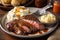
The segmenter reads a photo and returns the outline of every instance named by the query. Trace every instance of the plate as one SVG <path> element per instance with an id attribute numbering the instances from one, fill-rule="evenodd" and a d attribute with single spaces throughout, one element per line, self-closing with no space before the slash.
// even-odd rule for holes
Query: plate
<path id="1" fill-rule="evenodd" d="M 44 34 L 34 35 L 29 36 L 25 35 L 17 35 L 13 33 L 8 31 L 5 25 L 6 20 L 7 18 L 7 14 L 5 15 L 4 16 L 1 21 L 1 25 L 0 28 L 5 32 L 10 35 L 21 38 L 32 38 L 45 36 L 52 32 L 57 28 L 58 24 L 58 22 L 57 22 L 52 26 L 50 27 L 49 25 L 49 29 L 48 32 L 42 33 Z M 29 8 L 30 10 L 34 9 L 35 10 L 31 11 L 32 13 L 37 12 L 35 11 L 39 9 L 37 8 Z"/>

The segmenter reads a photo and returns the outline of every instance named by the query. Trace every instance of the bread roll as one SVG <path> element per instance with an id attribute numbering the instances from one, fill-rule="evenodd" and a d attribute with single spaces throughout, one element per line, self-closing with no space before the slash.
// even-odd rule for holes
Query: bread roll
<path id="1" fill-rule="evenodd" d="M 1 0 L 2 5 L 7 6 L 11 5 L 10 2 L 11 4 L 11 0 Z"/>
<path id="2" fill-rule="evenodd" d="M 21 0 L 12 0 L 11 3 L 13 6 L 21 5 L 19 4 L 23 1 Z"/>
<path id="3" fill-rule="evenodd" d="M 11 0 L 2 0 L 0 1 L 4 4 L 10 4 L 11 2 Z"/>

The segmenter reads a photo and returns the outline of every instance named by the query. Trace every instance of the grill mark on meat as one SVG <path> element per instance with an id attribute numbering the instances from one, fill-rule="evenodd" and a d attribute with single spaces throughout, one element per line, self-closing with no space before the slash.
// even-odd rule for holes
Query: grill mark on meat
<path id="1" fill-rule="evenodd" d="M 31 33 L 29 28 L 26 26 L 24 26 L 19 23 L 18 24 L 19 29 L 25 33 Z"/>
<path id="2" fill-rule="evenodd" d="M 21 19 L 10 21 L 12 22 L 7 23 L 7 26 L 8 30 L 17 34 L 25 35 L 26 34 L 33 34 L 41 30 L 45 29 L 45 26 L 41 24 L 37 18 L 35 16 L 31 15 L 26 15 L 28 16 L 25 16 Z"/>
<path id="3" fill-rule="evenodd" d="M 13 28 L 14 32 L 14 33 L 18 34 L 22 34 L 21 30 L 19 30 L 18 26 L 17 28 L 15 24 Z"/>
<path id="4" fill-rule="evenodd" d="M 21 22 L 24 23 L 22 24 L 26 26 L 30 29 L 31 33 L 38 31 L 37 30 L 35 27 L 31 26 L 31 24 L 29 24 L 29 23 L 22 20 Z"/>
<path id="5" fill-rule="evenodd" d="M 39 20 L 33 15 L 28 15 L 24 16 L 21 18 L 25 19 L 37 21 L 39 22 Z"/>
<path id="6" fill-rule="evenodd" d="M 45 29 L 45 27 L 41 24 L 38 22 L 30 20 L 24 19 L 22 19 L 26 25 L 29 24 L 27 25 L 38 29 L 39 30 Z"/>
<path id="7" fill-rule="evenodd" d="M 21 30 L 19 30 L 19 28 L 15 25 L 12 24 L 12 22 L 10 22 L 6 24 L 7 28 L 10 32 L 14 32 L 16 34 L 21 34 Z"/>
<path id="8" fill-rule="evenodd" d="M 12 29 L 13 25 L 11 23 L 7 23 L 6 25 L 8 30 L 12 32 L 13 32 L 13 27 Z"/>

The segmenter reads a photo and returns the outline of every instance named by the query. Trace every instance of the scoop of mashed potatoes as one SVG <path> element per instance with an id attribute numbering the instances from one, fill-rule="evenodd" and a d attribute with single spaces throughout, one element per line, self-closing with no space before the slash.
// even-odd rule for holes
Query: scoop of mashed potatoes
<path id="1" fill-rule="evenodd" d="M 43 14 L 40 18 L 39 16 L 39 20 L 43 23 L 55 23 L 56 22 L 56 18 L 55 15 L 51 14 L 52 13 L 48 13 L 44 15 Z"/>
<path id="2" fill-rule="evenodd" d="M 7 20 L 8 22 L 13 20 L 18 19 L 23 16 L 31 14 L 28 8 L 27 8 L 23 6 L 17 6 L 16 8 L 15 6 L 13 10 L 12 8 L 12 10 L 8 12 L 7 16 Z"/>

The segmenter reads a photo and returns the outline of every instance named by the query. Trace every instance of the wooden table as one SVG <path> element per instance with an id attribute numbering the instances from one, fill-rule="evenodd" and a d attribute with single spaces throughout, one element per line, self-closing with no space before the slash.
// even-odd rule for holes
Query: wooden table
<path id="1" fill-rule="evenodd" d="M 4 32 L 0 29 L 0 40 L 47 40 L 47 38 L 52 34 L 47 35 L 42 37 L 36 38 L 27 39 L 19 38 L 9 35 L 8 34 Z M 0 17 L 4 16 L 2 15 L 5 14 L 8 12 L 0 9 Z"/>

